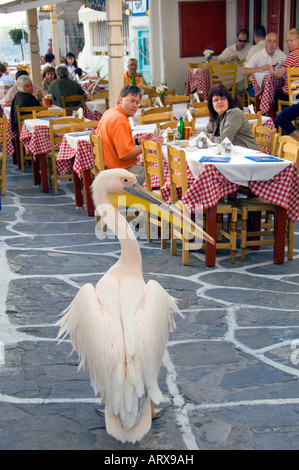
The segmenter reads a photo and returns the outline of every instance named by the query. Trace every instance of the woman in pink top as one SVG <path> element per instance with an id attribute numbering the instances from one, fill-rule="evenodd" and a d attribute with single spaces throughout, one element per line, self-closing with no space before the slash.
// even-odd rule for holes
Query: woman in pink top
<path id="1" fill-rule="evenodd" d="M 288 90 L 287 75 L 286 77 L 288 67 L 299 67 L 299 28 L 293 28 L 287 33 L 286 37 L 286 41 L 289 51 L 289 53 L 282 67 L 278 70 L 272 69 L 271 72 L 274 76 L 281 78 L 285 77 L 284 85 L 283 88 L 278 91 L 275 96 L 275 109 L 277 112 L 277 104 L 278 100 L 282 100 L 287 101 L 289 100 Z"/>

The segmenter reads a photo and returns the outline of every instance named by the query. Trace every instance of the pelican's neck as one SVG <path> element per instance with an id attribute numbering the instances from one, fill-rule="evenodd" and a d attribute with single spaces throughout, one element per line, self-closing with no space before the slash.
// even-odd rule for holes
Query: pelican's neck
<path id="1" fill-rule="evenodd" d="M 112 205 L 106 196 L 101 202 L 101 206 L 104 211 L 102 212 L 98 209 L 104 219 L 103 222 L 107 224 L 110 229 L 114 232 L 120 243 L 121 247 L 121 254 L 119 262 L 123 267 L 128 266 L 132 270 L 134 265 L 138 271 L 142 272 L 142 260 L 138 243 L 132 229 L 125 219 Z"/>

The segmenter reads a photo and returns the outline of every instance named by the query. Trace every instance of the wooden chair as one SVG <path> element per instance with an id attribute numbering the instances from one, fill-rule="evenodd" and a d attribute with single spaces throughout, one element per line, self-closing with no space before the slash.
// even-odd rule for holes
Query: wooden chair
<path id="1" fill-rule="evenodd" d="M 1 190 L 1 194 L 4 195 L 5 193 L 6 168 L 6 149 L 7 127 L 7 119 L 7 117 L 0 118 L 0 147 L 2 148 L 0 154 L 0 161 L 1 167 L 0 172 Z"/>
<path id="2" fill-rule="evenodd" d="M 183 213 L 184 207 L 182 201 L 177 199 L 177 187 L 181 188 L 183 195 L 188 189 L 187 170 L 185 154 L 184 150 L 179 150 L 175 147 L 168 145 L 167 150 L 169 173 L 171 192 L 171 203 Z M 237 210 L 229 204 L 220 201 L 217 205 L 217 218 L 221 219 L 225 213 L 231 218 L 228 230 L 225 230 L 221 220 L 217 223 L 217 236 L 216 249 L 229 248 L 230 252 L 231 263 L 235 263 Z M 175 256 L 176 252 L 177 239 L 182 240 L 182 263 L 187 266 L 189 262 L 189 251 L 206 247 L 204 242 L 196 238 L 190 242 L 189 238 L 183 231 L 178 229 L 172 224 L 171 227 L 171 254 Z M 226 238 L 228 242 L 222 242 L 222 237 Z"/>
<path id="3" fill-rule="evenodd" d="M 256 126 L 262 126 L 262 115 L 261 111 L 256 112 L 258 113 L 245 113 L 245 115 L 248 121 L 253 132 L 254 134 Z M 253 122 L 253 121 L 257 121 L 258 122 Z"/>
<path id="4" fill-rule="evenodd" d="M 72 122 L 71 125 L 71 132 L 79 132 L 83 131 L 87 129 L 95 129 L 98 127 L 99 121 L 95 120 L 86 120 L 88 121 L 84 121 L 77 123 Z"/>
<path id="5" fill-rule="evenodd" d="M 157 142 L 142 140 L 142 149 L 144 168 L 146 185 L 147 189 L 163 199 L 163 196 L 161 190 L 165 182 L 163 160 L 162 146 L 160 142 Z M 161 241 L 161 248 L 166 249 L 166 242 L 169 236 L 169 229 L 168 224 L 165 224 L 161 218 L 147 212 L 147 236 L 148 242 L 152 242 L 151 233 L 151 226 L 153 225 L 157 226 L 160 231 Z M 157 176 L 159 180 L 159 189 L 152 190 L 151 176 Z"/>
<path id="6" fill-rule="evenodd" d="M 159 128 L 162 132 L 165 130 L 169 128 L 174 129 L 176 129 L 178 125 L 179 121 L 169 121 L 167 122 L 160 123 L 159 121 L 156 125 L 157 131 Z M 194 136 L 195 130 L 195 119 L 192 119 L 192 121 L 183 121 L 185 126 L 186 127 L 191 127 L 190 136 Z"/>
<path id="7" fill-rule="evenodd" d="M 245 262 L 245 250 L 247 246 L 251 246 L 274 245 L 275 240 L 274 223 L 270 217 L 275 218 L 276 209 L 276 205 L 258 197 L 254 197 L 246 199 L 236 198 L 230 202 L 237 207 L 240 212 L 242 224 L 241 230 L 238 232 L 238 236 L 241 240 L 241 260 Z M 299 143 L 285 142 L 280 142 L 278 157 L 293 161 L 299 166 Z M 253 231 L 249 231 L 247 225 L 249 218 L 248 214 L 256 212 L 266 213 L 267 222 L 262 224 Z M 287 235 L 288 253 L 288 258 L 289 260 L 293 259 L 294 233 L 294 223 L 288 219 Z"/>
<path id="8" fill-rule="evenodd" d="M 150 87 L 142 86 L 143 93 L 144 93 L 140 103 L 141 106 L 151 107 L 152 106 L 152 102 L 151 98 L 154 93 L 156 93 L 156 87 Z"/>
<path id="9" fill-rule="evenodd" d="M 61 97 L 62 105 L 62 109 L 63 107 L 66 111 L 66 116 L 71 116 L 73 111 L 75 111 L 82 107 L 84 111 L 84 109 L 87 99 L 85 96 L 81 95 L 70 95 L 72 96 L 65 97 Z M 70 104 L 68 107 L 68 103 L 78 103 L 77 105 L 73 104 L 73 105 Z"/>
<path id="10" fill-rule="evenodd" d="M 211 88 L 215 85 L 223 84 L 226 88 L 231 89 L 231 93 L 234 99 L 235 97 L 235 90 L 236 80 L 237 74 L 238 64 L 217 64 L 213 63 L 210 67 L 210 76 Z"/>
<path id="11" fill-rule="evenodd" d="M 286 101 L 282 100 L 278 100 L 278 112 L 279 114 L 282 110 L 282 106 L 289 106 L 293 104 L 294 104 L 292 100 L 292 95 L 295 94 L 295 95 L 299 94 L 299 67 L 287 67 L 287 77 L 288 89 L 289 99 Z"/>
<path id="12" fill-rule="evenodd" d="M 276 129 L 273 129 L 273 130 L 261 125 L 255 125 L 254 130 L 254 132 L 255 138 L 258 144 L 261 151 L 270 155 L 275 155 L 278 139 L 279 135 L 276 131 Z"/>
<path id="13" fill-rule="evenodd" d="M 205 117 L 209 116 L 209 113 L 208 104 L 206 101 L 202 101 L 204 102 L 194 103 L 193 104 L 187 103 L 187 107 L 189 110 L 193 108 L 195 110 L 191 112 L 193 113 L 195 118 L 200 117 Z"/>
<path id="14" fill-rule="evenodd" d="M 104 91 L 99 91 L 95 93 L 90 95 L 90 100 L 93 101 L 97 99 L 105 99 L 106 110 L 109 109 L 109 91 L 107 90 L 102 90 Z"/>
<path id="15" fill-rule="evenodd" d="M 64 109 L 60 110 L 54 109 L 44 109 L 46 110 L 38 111 L 34 110 L 33 113 L 33 119 L 36 119 L 40 117 L 55 117 L 53 116 L 61 117 L 65 117 L 66 115 L 66 110 Z"/>
<path id="16" fill-rule="evenodd" d="M 293 138 L 290 136 L 280 136 L 279 134 L 278 138 L 275 153 L 272 155 L 279 156 L 280 150 L 280 146 L 284 144 L 285 143 L 289 143 L 298 145 L 298 141 Z"/>
<path id="17" fill-rule="evenodd" d="M 95 134 L 91 134 L 90 136 L 91 154 L 92 152 L 93 165 L 92 174 L 94 178 L 100 171 L 104 171 L 105 169 L 104 158 L 102 140 L 100 136 Z"/>
<path id="18" fill-rule="evenodd" d="M 138 119 L 139 124 L 147 124 L 161 122 L 170 121 L 174 121 L 174 116 L 172 106 L 171 104 L 170 106 L 157 108 L 141 109 L 141 113 L 139 114 Z"/>
<path id="19" fill-rule="evenodd" d="M 171 95 L 165 97 L 165 101 L 166 105 L 178 103 L 189 103 L 190 101 L 190 96 L 184 95 Z"/>
<path id="20" fill-rule="evenodd" d="M 50 117 L 49 122 L 49 126 L 51 145 L 51 153 L 47 154 L 48 160 L 48 174 L 50 183 L 50 187 L 52 187 L 52 181 L 54 185 L 54 193 L 58 195 L 58 179 L 69 179 L 73 177 L 69 173 L 62 175 L 58 175 L 56 163 L 59 145 L 60 145 L 64 134 L 71 132 L 71 123 L 78 123 L 84 120 L 84 118 L 62 117 L 63 118 L 52 120 Z"/>
<path id="21" fill-rule="evenodd" d="M 41 107 L 37 106 L 33 107 L 24 107 L 16 106 L 17 117 L 18 123 L 18 128 L 19 136 L 21 135 L 22 125 L 23 125 L 23 121 L 27 119 L 33 119 L 33 112 L 36 111 L 40 111 L 48 109 L 45 107 Z M 22 146 L 21 141 L 19 147 L 19 151 L 20 159 L 19 166 L 22 172 L 24 172 L 24 167 L 25 161 L 30 161 L 31 159 L 31 154 L 29 155 L 25 153 L 23 145 Z"/>

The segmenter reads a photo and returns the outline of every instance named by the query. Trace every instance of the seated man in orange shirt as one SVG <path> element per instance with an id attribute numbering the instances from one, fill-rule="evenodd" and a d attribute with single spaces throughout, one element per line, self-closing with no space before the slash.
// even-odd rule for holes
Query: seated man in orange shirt
<path id="1" fill-rule="evenodd" d="M 131 84 L 132 84 L 132 80 L 133 76 L 135 77 L 135 81 L 137 86 L 147 86 L 147 84 L 142 74 L 137 72 L 138 68 L 138 63 L 137 59 L 131 58 L 129 61 L 127 66 L 128 70 L 125 72 L 124 77 L 124 85 Z"/>
<path id="2" fill-rule="evenodd" d="M 138 138 L 133 139 L 132 131 L 129 118 L 134 116 L 138 108 L 142 95 L 142 89 L 135 85 L 125 85 L 121 91 L 118 103 L 115 107 L 107 110 L 103 115 L 99 123 L 97 130 L 97 134 L 102 138 L 105 168 L 109 169 L 116 168 L 122 168 L 126 169 L 138 177 L 138 183 L 142 184 L 145 179 L 143 164 L 137 164 L 138 157 L 142 152 L 142 147 L 140 143 L 142 139 L 147 140 L 162 141 L 162 137 L 153 137 L 153 133 L 147 133 Z"/>

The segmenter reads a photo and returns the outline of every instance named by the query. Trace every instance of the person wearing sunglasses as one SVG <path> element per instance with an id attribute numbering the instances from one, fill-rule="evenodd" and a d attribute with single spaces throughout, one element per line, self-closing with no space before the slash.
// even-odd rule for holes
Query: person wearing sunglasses
<path id="1" fill-rule="evenodd" d="M 99 122 L 96 133 L 102 138 L 105 168 L 107 169 L 120 168 L 128 170 L 138 178 L 138 183 L 142 184 L 145 179 L 144 169 L 143 165 L 139 163 L 139 156 L 142 152 L 141 140 L 162 141 L 162 137 L 153 137 L 153 133 L 146 133 L 137 138 L 133 138 L 131 125 L 129 119 L 133 117 L 137 111 L 143 94 L 142 89 L 135 85 L 125 85 L 122 89 L 116 106 L 105 111 Z"/>
<path id="2" fill-rule="evenodd" d="M 238 107 L 226 87 L 222 85 L 216 86 L 212 88 L 208 98 L 208 106 L 210 119 L 206 129 L 206 132 L 211 141 L 216 143 L 220 143 L 227 137 L 233 145 L 236 145 L 255 150 L 259 150 L 259 147 L 256 141 L 245 113 L 240 109 Z"/>
<path id="3" fill-rule="evenodd" d="M 229 62 L 244 61 L 248 53 L 252 46 L 248 41 L 249 37 L 249 33 L 247 29 L 243 28 L 239 30 L 237 35 L 237 39 L 236 43 L 228 47 L 219 55 L 218 60 L 222 62 Z"/>

